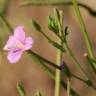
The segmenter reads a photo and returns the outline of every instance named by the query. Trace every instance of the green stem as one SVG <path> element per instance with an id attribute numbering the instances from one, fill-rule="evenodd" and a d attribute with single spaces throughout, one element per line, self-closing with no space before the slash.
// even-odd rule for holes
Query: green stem
<path id="1" fill-rule="evenodd" d="M 56 73 L 55 84 L 55 96 L 60 96 L 60 82 L 61 74 L 60 70 L 56 69 Z M 57 50 L 57 61 L 56 63 L 59 67 L 61 63 L 62 53 L 58 48 Z"/>
<path id="2" fill-rule="evenodd" d="M 31 55 L 33 60 L 35 60 L 36 63 L 39 64 L 42 69 L 54 80 L 55 80 L 55 73 L 50 67 L 45 64 L 48 64 L 43 61 L 42 60 L 42 59 L 33 54 L 29 54 Z M 72 96 L 80 96 L 78 93 L 71 88 L 70 91 L 70 92 Z M 67 86 L 63 81 L 62 79 L 60 82 L 62 86 L 65 90 L 67 90 Z"/>
<path id="3" fill-rule="evenodd" d="M 71 84 L 69 83 L 71 83 L 69 78 L 68 77 L 67 84 L 67 96 L 71 96 L 70 95 Z"/>
<path id="4" fill-rule="evenodd" d="M 87 32 L 86 27 L 85 25 L 82 17 L 78 6 L 77 0 L 72 0 L 76 14 L 78 19 L 81 31 L 83 34 L 87 48 L 88 48 L 88 53 L 90 57 L 90 58 L 94 59 L 94 53 L 93 49 L 90 38 L 89 37 Z M 94 62 L 93 64 L 96 70 L 96 64 Z"/>
<path id="5" fill-rule="evenodd" d="M 74 63 L 77 64 L 78 67 L 81 69 L 81 71 L 83 74 L 86 77 L 87 80 L 86 81 L 80 78 L 78 78 L 77 76 L 71 74 L 74 77 L 79 80 L 84 82 L 85 83 L 89 86 L 96 90 L 96 86 L 94 84 L 92 84 L 92 82 L 90 80 L 85 71 L 83 70 L 83 68 L 81 67 L 81 63 L 79 63 L 79 61 L 75 57 L 68 45 L 67 42 L 65 43 L 66 50 L 69 55 Z M 77 77 L 77 78 L 76 77 Z M 81 79 L 81 80 L 80 79 Z"/>
<path id="6" fill-rule="evenodd" d="M 80 68 L 82 72 L 86 79 L 88 79 L 88 77 L 86 73 L 81 66 L 81 65 L 77 59 L 75 57 L 68 45 L 66 41 L 65 45 L 67 53 L 75 64 Z"/>
<path id="7" fill-rule="evenodd" d="M 66 2 L 64 1 L 60 1 L 62 2 L 26 2 L 20 3 L 20 6 L 29 6 L 27 7 L 32 6 L 61 6 L 68 5 L 69 6 L 74 4 L 70 1 Z M 96 17 L 96 11 L 91 8 L 88 6 L 82 3 L 78 2 L 78 6 L 79 6 L 86 9 L 89 13 L 91 15 L 95 17 Z"/>
<path id="8" fill-rule="evenodd" d="M 86 83 L 86 80 L 83 79 L 71 73 L 72 77 L 73 77 L 78 80 L 84 83 Z"/>
<path id="9" fill-rule="evenodd" d="M 78 80 L 79 80 L 84 83 L 88 85 L 87 86 L 91 87 L 95 90 L 96 90 L 96 86 L 93 84 L 92 83 L 90 80 L 85 80 L 71 73 L 72 77 L 73 77 Z"/>
<path id="10" fill-rule="evenodd" d="M 54 96 L 60 96 L 61 95 L 60 92 L 60 87 L 61 75 L 61 71 L 57 69 L 56 68 L 56 72 L 55 85 L 55 91 Z M 59 67 L 60 66 L 62 61 L 63 52 L 61 50 L 57 49 L 57 52 L 56 63 Z M 63 21 L 62 14 L 61 10 L 60 13 L 61 11 L 60 16 L 60 21 L 59 21 L 56 13 L 55 12 L 56 17 L 55 20 L 57 20 L 59 28 L 59 34 L 62 34 L 62 26 L 61 26 Z M 63 44 L 62 40 L 58 39 L 58 45 L 59 43 L 62 47 L 63 45 Z M 56 11 L 56 10 L 55 9 L 55 11 Z"/>
<path id="11" fill-rule="evenodd" d="M 58 69 L 61 70 L 60 66 L 59 66 L 52 62 L 42 57 L 34 52 L 30 50 L 26 52 L 28 52 L 28 53 L 33 55 L 41 60 L 45 62 L 53 67 Z"/>
<path id="12" fill-rule="evenodd" d="M 34 52 L 30 50 L 27 52 L 33 56 L 35 56 L 35 58 L 39 58 L 37 59 L 41 60 L 47 64 L 53 67 L 59 69 L 57 70 L 61 70 L 61 67 L 50 61 L 40 56 Z M 71 74 L 74 78 L 78 79 L 83 82 L 87 82 L 85 80 L 81 79 L 73 74 L 71 72 Z"/>
<path id="13" fill-rule="evenodd" d="M 28 52 L 32 57 L 35 57 L 37 60 L 38 61 L 43 64 L 42 65 L 40 65 L 46 68 L 46 71 L 50 71 L 51 73 L 49 73 L 49 76 L 51 73 L 54 73 L 55 76 L 55 72 L 54 72 L 51 69 L 47 67 L 47 64 L 52 66 L 52 67 L 57 68 L 58 70 L 61 70 L 61 68 L 59 66 L 54 63 L 38 55 L 39 55 L 30 50 Z M 88 85 L 87 81 L 89 81 L 89 80 L 85 80 L 71 73 L 71 76 L 74 77 L 75 79 L 80 80 L 82 82 L 85 83 L 87 86 L 91 87 L 96 90 L 96 87 L 95 86 L 91 84 L 91 86 Z M 55 64 L 56 66 L 54 66 Z M 44 63 L 44 62 L 46 62 Z M 37 62 L 38 63 L 38 62 Z M 46 64 L 45 63 L 46 63 Z M 45 64 L 45 65 L 44 65 Z M 57 67 L 56 67 L 57 66 Z M 47 68 L 48 68 L 48 69 Z M 47 73 L 48 73 L 48 72 Z M 54 78 L 55 78 L 55 77 Z"/>
<path id="14" fill-rule="evenodd" d="M 81 16 L 79 8 L 76 0 L 72 0 L 74 7 L 74 8 L 76 12 L 77 17 L 80 25 L 80 28 L 82 32 L 87 46 L 89 53 L 90 57 L 93 58 L 94 58 L 93 52 L 94 53 L 92 49 L 92 45 L 87 32 L 86 27 L 83 20 L 82 16 Z"/>

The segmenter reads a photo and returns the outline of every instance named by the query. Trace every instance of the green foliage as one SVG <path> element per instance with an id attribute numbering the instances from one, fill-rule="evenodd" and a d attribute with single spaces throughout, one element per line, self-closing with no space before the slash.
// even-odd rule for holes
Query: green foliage
<path id="1" fill-rule="evenodd" d="M 19 96 L 26 96 L 26 93 L 24 87 L 22 83 L 17 83 L 16 87 L 19 94 Z"/>
<path id="2" fill-rule="evenodd" d="M 61 15 L 60 11 L 58 11 L 55 7 L 52 15 L 53 16 L 50 15 L 48 19 L 48 28 L 56 34 L 59 34 L 59 24 L 57 23 L 60 23 L 60 15 Z"/>
<path id="3" fill-rule="evenodd" d="M 34 20 L 32 20 L 32 24 L 38 32 L 40 32 L 48 41 L 48 42 L 58 49 L 59 49 L 63 52 L 66 52 L 64 48 L 56 42 L 54 41 L 48 36 L 44 33 L 40 25 L 41 24 L 39 24 Z"/>
<path id="4" fill-rule="evenodd" d="M 66 37 L 68 34 L 68 26 L 66 26 L 65 29 L 65 30 L 64 32 Z"/>
<path id="5" fill-rule="evenodd" d="M 62 38 L 63 38 L 66 43 L 67 41 L 67 37 L 69 33 L 69 30 L 67 29 L 69 29 L 67 25 L 63 31 Z"/>
<path id="6" fill-rule="evenodd" d="M 94 73 L 96 73 L 96 71 L 94 67 L 93 63 L 96 64 L 96 60 L 95 59 L 91 59 L 86 52 L 85 55 L 83 56 L 85 56 L 87 60 L 90 65 L 90 66 L 93 70 Z"/>
<path id="7" fill-rule="evenodd" d="M 50 42 L 52 45 L 63 52 L 67 52 L 66 51 L 62 46 L 55 42 Z"/>
<path id="8" fill-rule="evenodd" d="M 48 18 L 48 27 L 49 29 L 57 34 L 58 34 L 59 30 L 58 26 L 55 20 L 54 21 L 54 17 L 53 19 L 50 15 Z"/>
<path id="9" fill-rule="evenodd" d="M 42 30 L 41 31 L 41 26 L 34 20 L 32 20 L 32 24 L 34 28 L 35 27 L 36 30 L 41 32 Z"/>
<path id="10" fill-rule="evenodd" d="M 42 92 L 38 92 L 34 95 L 37 96 L 44 96 L 40 93 Z"/>
<path id="11" fill-rule="evenodd" d="M 63 61 L 61 65 L 62 72 L 63 70 L 65 74 L 68 78 L 71 78 L 71 73 L 66 63 Z"/>
<path id="12" fill-rule="evenodd" d="M 0 17 L 0 49 L 2 49 L 5 43 L 5 41 L 6 41 L 9 34 L 9 32 L 8 28 L 5 23 L 1 16 Z"/>
<path id="13" fill-rule="evenodd" d="M 50 79 L 51 77 L 54 81 L 55 79 L 55 71 L 53 70 L 48 66 L 46 65 L 49 64 L 54 64 L 54 63 L 49 61 L 42 57 L 30 50 L 28 52 L 32 57 L 32 58 L 36 63 L 40 65 L 40 66 L 44 71 L 44 72 L 48 73 L 46 74 L 50 76 Z M 74 96 L 80 96 L 79 93 L 78 93 L 74 90 L 71 88 L 71 95 Z M 61 84 L 64 89 L 67 90 L 67 86 L 65 82 L 62 80 L 61 79 Z M 54 66 L 54 67 L 58 68 L 55 66 Z M 55 63 L 55 65 L 56 65 L 56 64 Z"/>
<path id="14" fill-rule="evenodd" d="M 29 0 L 31 1 L 27 0 L 22 0 L 22 3 L 21 1 L 20 6 L 58 6 L 69 5 L 67 6 L 73 5 L 72 1 L 69 1 L 65 2 L 65 0 Z M 82 8 L 86 9 L 91 16 L 96 17 L 96 10 L 94 10 L 88 6 L 82 3 L 78 2 L 78 6 L 82 7 Z"/>
<path id="15" fill-rule="evenodd" d="M 22 5 L 27 5 L 27 6 L 31 4 L 43 4 L 41 5 L 47 4 L 56 3 L 54 2 L 61 3 L 65 1 L 63 0 L 22 0 L 21 6 Z"/>
<path id="16" fill-rule="evenodd" d="M 5 14 L 7 11 L 9 6 L 10 0 L 0 0 L 0 14 Z"/>

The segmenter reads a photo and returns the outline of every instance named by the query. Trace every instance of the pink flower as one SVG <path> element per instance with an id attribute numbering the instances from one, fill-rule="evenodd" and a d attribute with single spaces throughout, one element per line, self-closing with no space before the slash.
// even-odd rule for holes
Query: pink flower
<path id="1" fill-rule="evenodd" d="M 23 26 L 19 26 L 15 28 L 17 29 L 14 30 L 14 35 L 10 36 L 5 46 L 4 45 L 4 50 L 8 51 L 8 56 L 7 57 L 10 63 L 14 63 L 18 62 L 22 55 L 24 51 L 31 49 L 34 41 L 33 41 L 32 37 L 27 37 L 25 36 L 24 27 Z"/>

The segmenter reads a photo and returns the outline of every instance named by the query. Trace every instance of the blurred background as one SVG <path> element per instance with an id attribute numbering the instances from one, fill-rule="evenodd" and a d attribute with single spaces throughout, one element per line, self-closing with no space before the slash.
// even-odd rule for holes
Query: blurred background
<path id="1" fill-rule="evenodd" d="M 25 52 L 19 62 L 15 64 L 9 64 L 9 63 L 6 57 L 7 53 L 6 52 L 2 52 L 2 49 L 4 45 L 10 34 L 10 32 L 9 32 L 4 24 L 4 23 L 0 18 L 0 47 L 1 51 L 0 56 L 0 96 L 19 96 L 18 91 L 17 93 L 16 86 L 17 82 L 22 82 L 26 90 L 27 94 L 26 96 L 33 96 L 37 91 L 41 91 L 43 94 L 43 96 L 53 96 L 54 94 L 54 82 L 41 68 L 38 64 L 34 62 L 30 56 Z M 47 21 L 48 17 L 52 12 L 53 7 L 51 6 L 36 6 L 20 7 L 20 3 L 24 1 L 25 0 L 0 0 L 0 12 L 2 13 L 3 6 L 7 1 L 8 3 L 7 9 L 4 14 L 4 15 L 6 19 L 12 27 L 13 28 L 14 28 L 19 25 L 24 25 L 26 34 L 27 36 L 31 35 L 33 38 L 35 43 L 34 44 L 32 50 L 36 52 L 42 56 L 47 58 L 49 60 L 56 62 L 56 49 L 50 44 L 48 42 L 45 38 L 32 27 L 32 19 L 33 19 L 37 20 L 45 31 L 46 34 L 51 37 L 55 40 L 57 40 L 56 36 L 50 31 L 48 30 L 48 26 Z M 88 64 L 83 54 L 87 52 L 85 42 L 79 27 L 78 22 L 76 15 L 72 6 L 59 6 L 58 8 L 64 11 L 64 26 L 68 25 L 70 30 L 68 38 L 69 45 L 78 59 L 82 64 L 82 66 L 86 71 L 89 77 L 94 83 L 95 85 L 96 78 L 93 73 Z M 80 8 L 83 17 L 93 45 L 94 47 L 94 51 L 96 54 L 96 17 L 94 17 L 90 16 L 88 12 L 84 8 Z M 93 89 L 88 87 L 84 84 L 73 78 L 72 79 L 72 88 L 74 88 L 77 92 L 81 94 L 81 96 L 96 96 L 96 91 Z M 67 64 L 72 72 L 77 75 L 83 78 L 83 76 L 81 72 L 78 67 L 74 64 L 66 54 L 64 54 L 63 59 Z M 93 9 L 96 10 L 96 5 L 95 0 L 77 0 L 89 6 Z M 67 96 L 65 91 L 62 87 L 61 90 L 61 96 Z M 66 83 L 66 79 L 63 77 L 64 78 Z"/>

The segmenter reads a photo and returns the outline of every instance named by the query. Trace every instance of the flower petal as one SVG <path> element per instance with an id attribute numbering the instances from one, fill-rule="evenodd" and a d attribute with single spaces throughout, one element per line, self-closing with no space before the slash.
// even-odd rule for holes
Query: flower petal
<path id="1" fill-rule="evenodd" d="M 11 51 L 9 52 L 7 57 L 10 63 L 14 63 L 18 62 L 22 55 L 23 51 L 19 50 L 15 51 Z"/>
<path id="2" fill-rule="evenodd" d="M 3 49 L 6 50 L 11 50 L 13 45 L 14 47 L 15 45 L 17 41 L 17 40 L 14 36 L 10 36 L 6 44 Z"/>
<path id="3" fill-rule="evenodd" d="M 32 44 L 34 43 L 34 39 L 33 41 L 32 37 L 27 37 L 25 40 L 25 45 L 24 50 L 28 50 L 32 48 Z"/>
<path id="4" fill-rule="evenodd" d="M 25 37 L 24 26 L 20 26 L 16 27 L 16 29 L 14 31 L 14 36 L 23 43 L 24 43 L 25 39 Z"/>

